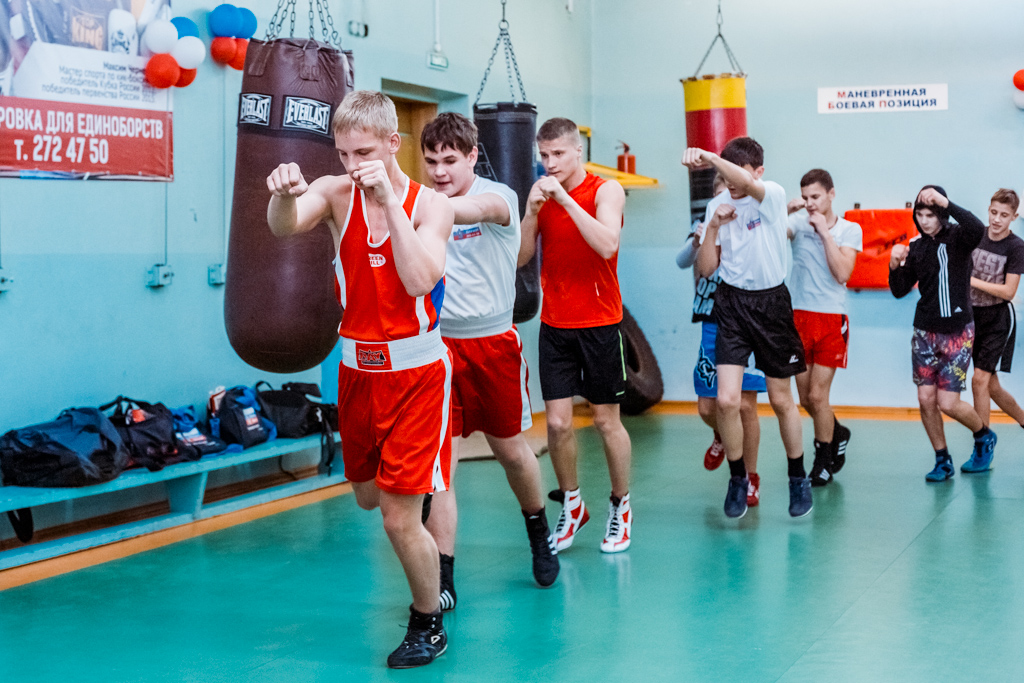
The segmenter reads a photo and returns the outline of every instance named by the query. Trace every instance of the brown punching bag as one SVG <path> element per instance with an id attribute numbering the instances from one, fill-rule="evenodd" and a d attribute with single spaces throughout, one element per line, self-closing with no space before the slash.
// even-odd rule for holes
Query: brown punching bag
<path id="1" fill-rule="evenodd" d="M 291 373 L 313 368 L 326 358 L 337 343 L 341 310 L 335 297 L 334 244 L 329 228 L 322 223 L 309 233 L 280 239 L 271 233 L 266 216 L 270 195 L 265 180 L 280 163 L 297 162 L 307 183 L 323 175 L 345 174 L 335 148 L 330 122 L 337 106 L 353 87 L 352 53 L 308 38 L 283 38 L 265 41 L 251 40 L 246 57 L 239 106 L 237 149 L 225 295 L 225 321 L 229 342 L 246 363 L 267 372 Z"/>

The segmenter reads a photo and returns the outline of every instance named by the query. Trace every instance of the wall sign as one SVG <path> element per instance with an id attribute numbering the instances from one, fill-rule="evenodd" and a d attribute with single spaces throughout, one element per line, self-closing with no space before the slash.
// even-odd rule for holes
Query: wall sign
<path id="1" fill-rule="evenodd" d="M 150 21 L 170 17 L 170 1 L 124 2 L 117 0 L 23 0 L 11 3 L 0 1 L 0 175 L 44 174 L 60 178 L 112 177 L 163 180 L 173 179 L 171 94 L 166 90 L 158 90 L 145 83 L 144 71 L 148 58 L 138 54 L 140 39 Z"/>
<path id="2" fill-rule="evenodd" d="M 903 112 L 912 111 L 935 111 L 948 109 L 948 84 L 926 84 L 921 85 L 869 86 L 847 87 L 827 87 L 818 89 L 818 114 L 851 113 Z"/>

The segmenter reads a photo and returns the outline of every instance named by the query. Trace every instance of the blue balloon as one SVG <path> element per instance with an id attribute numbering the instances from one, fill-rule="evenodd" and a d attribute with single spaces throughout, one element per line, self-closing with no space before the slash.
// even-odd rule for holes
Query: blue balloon
<path id="1" fill-rule="evenodd" d="M 243 7 L 238 8 L 242 18 L 242 27 L 240 33 L 236 37 L 246 39 L 251 39 L 257 31 L 257 17 L 250 9 Z"/>
<path id="2" fill-rule="evenodd" d="M 242 25 L 242 15 L 238 8 L 229 4 L 221 4 L 212 10 L 208 15 L 208 23 L 210 31 L 215 37 L 236 37 L 241 33 Z"/>
<path id="3" fill-rule="evenodd" d="M 199 37 L 199 29 L 196 23 L 187 17 L 176 17 L 171 19 L 171 23 L 176 27 L 178 33 L 178 37 L 181 38 L 189 36 L 194 37 Z"/>

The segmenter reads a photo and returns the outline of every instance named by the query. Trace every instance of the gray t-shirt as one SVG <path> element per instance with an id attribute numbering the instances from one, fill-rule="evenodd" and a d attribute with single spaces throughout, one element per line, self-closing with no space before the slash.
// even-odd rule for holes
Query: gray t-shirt
<path id="1" fill-rule="evenodd" d="M 808 220 L 807 213 L 801 212 L 789 217 L 789 228 L 793 235 L 793 267 L 788 283 L 794 309 L 814 312 L 836 314 L 847 314 L 846 286 L 837 282 L 828 266 L 822 240 Z M 862 230 L 859 225 L 839 217 L 836 223 L 829 231 L 838 247 L 851 247 L 858 252 L 862 251 Z"/>

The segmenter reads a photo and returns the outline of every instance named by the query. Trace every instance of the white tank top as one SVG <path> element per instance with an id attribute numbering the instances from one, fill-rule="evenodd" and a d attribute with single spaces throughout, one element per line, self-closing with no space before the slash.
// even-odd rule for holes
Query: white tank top
<path id="1" fill-rule="evenodd" d="M 447 252 L 445 297 L 440 317 L 442 336 L 455 338 L 477 338 L 501 334 L 512 328 L 512 315 L 516 292 L 516 278 L 517 262 L 521 244 L 521 231 L 517 194 L 504 184 L 477 177 L 466 195 L 496 194 L 502 197 L 508 205 L 511 220 L 508 226 L 486 223 L 471 225 L 455 225 L 449 240 Z"/>

